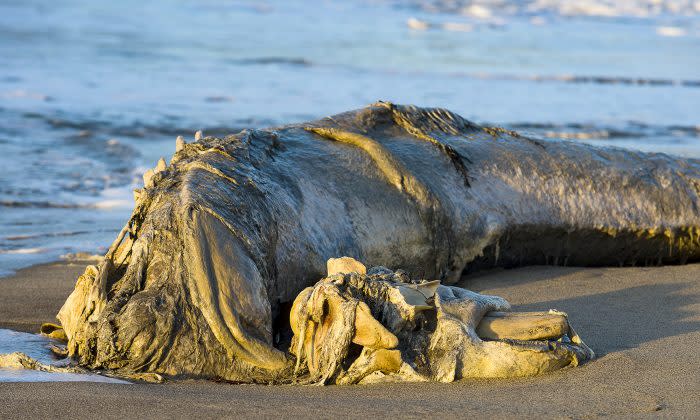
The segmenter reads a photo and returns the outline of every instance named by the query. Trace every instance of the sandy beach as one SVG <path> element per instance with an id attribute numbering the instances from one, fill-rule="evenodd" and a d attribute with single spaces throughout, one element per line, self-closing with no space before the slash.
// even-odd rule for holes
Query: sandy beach
<path id="1" fill-rule="evenodd" d="M 45 383 L 0 383 L 0 418 L 61 417 L 107 418 L 228 417 L 243 415 L 261 417 L 343 417 L 370 416 L 393 417 L 460 416 L 578 418 L 606 416 L 625 417 L 695 417 L 700 409 L 700 366 L 696 346 L 700 338 L 700 264 L 653 268 L 588 268 L 530 267 L 514 270 L 499 270 L 463 279 L 462 286 L 476 291 L 503 296 L 513 304 L 515 310 L 543 310 L 554 308 L 568 312 L 572 323 L 583 338 L 597 353 L 598 358 L 584 366 L 530 379 L 470 381 L 448 384 L 405 384 L 339 387 L 239 385 L 201 381 L 167 382 L 161 385 L 145 384 Z M 30 267 L 0 281 L 0 327 L 34 332 L 42 322 L 51 321 L 69 293 L 84 264 L 63 262 Z"/>
<path id="2" fill-rule="evenodd" d="M 105 299 L 75 299 L 75 323 L 104 322 L 79 341 L 83 349 L 113 332 L 115 345 L 104 350 L 137 366 L 171 366 L 170 372 L 202 372 L 201 377 L 247 378 L 260 367 L 289 366 L 256 339 L 280 331 L 280 316 L 301 289 L 324 272 L 325 257 L 350 255 L 414 274 L 457 279 L 466 263 L 470 274 L 458 286 L 507 299 L 516 311 L 564 310 L 576 332 L 597 355 L 590 363 L 533 378 L 355 386 L 266 386 L 198 380 L 167 380 L 163 383 L 36 382 L 39 373 L 0 371 L 0 419 L 69 418 L 346 418 L 592 418 L 700 418 L 700 204 L 700 0 L 411 0 L 291 2 L 279 0 L 222 2 L 126 1 L 113 2 L 23 0 L 0 3 L 0 354 L 19 349 L 48 353 L 47 339 L 4 330 L 37 333 L 43 322 L 52 322 L 87 265 L 95 261 L 68 259 L 108 254 L 115 237 L 114 258 L 99 274 L 113 285 L 105 310 L 96 312 L 82 302 L 101 308 Z M 327 335 L 325 326 L 323 352 L 328 354 L 361 334 Z M 691 266 L 590 268 L 545 265 L 673 264 L 694 261 Z M 454 353 L 451 336 L 423 353 L 427 360 Z M 118 298 L 131 297 L 137 285 L 148 291 L 127 307 Z M 476 271 L 482 267 L 511 266 L 546 264 L 509 270 Z M 357 356 L 356 344 L 342 355 Z"/>

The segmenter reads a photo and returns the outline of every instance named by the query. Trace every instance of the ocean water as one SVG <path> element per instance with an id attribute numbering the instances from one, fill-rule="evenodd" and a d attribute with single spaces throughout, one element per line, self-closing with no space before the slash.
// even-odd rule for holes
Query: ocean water
<path id="1" fill-rule="evenodd" d="M 682 0 L 554 0 L 403 1 L 361 0 L 327 1 L 121 1 L 117 2 L 24 0 L 0 3 L 0 274 L 76 252 L 103 253 L 131 213 L 131 190 L 141 184 L 141 174 L 161 157 L 171 157 L 177 134 L 191 138 L 197 129 L 211 135 L 318 118 L 380 100 L 448 108 L 476 121 L 518 129 L 556 142 L 558 138 L 700 158 L 700 1 Z"/>
<path id="2" fill-rule="evenodd" d="M 51 347 L 60 343 L 46 337 L 39 335 L 4 329 L 0 329 L 0 356 L 20 352 L 42 364 L 60 367 L 65 365 L 66 359 L 57 359 L 51 351 Z M 0 383 L 5 382 L 93 382 L 129 384 L 129 382 L 115 378 L 89 373 L 59 372 L 47 372 L 43 371 L 0 367 Z"/>

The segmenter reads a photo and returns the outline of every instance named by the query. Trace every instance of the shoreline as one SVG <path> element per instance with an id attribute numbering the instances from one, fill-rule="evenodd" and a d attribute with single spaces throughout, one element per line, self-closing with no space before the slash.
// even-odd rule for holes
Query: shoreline
<path id="1" fill-rule="evenodd" d="M 60 260 L 52 262 L 39 264 L 19 269 L 12 274 L 0 278 L 0 327 L 30 333 L 38 333 L 40 325 L 45 322 L 57 322 L 55 316 L 73 289 L 77 279 L 83 272 L 86 266 L 95 262 L 87 260 Z"/>
<path id="2" fill-rule="evenodd" d="M 488 272 L 465 278 L 459 285 L 481 293 L 500 295 L 510 301 L 516 311 L 557 309 L 568 312 L 572 324 L 583 339 L 596 352 L 597 358 L 583 366 L 538 377 L 509 380 L 470 380 L 449 384 L 436 383 L 314 387 L 294 386 L 237 385 L 208 381 L 168 381 L 164 384 L 28 383 L 0 383 L 0 418 L 34 416 L 73 416 L 77 413 L 87 413 L 88 418 L 255 415 L 265 417 L 293 416 L 320 417 L 364 415 L 418 417 L 440 414 L 459 416 L 478 415 L 494 417 L 515 416 L 574 417 L 662 415 L 676 417 L 693 417 L 700 408 L 700 364 L 695 343 L 700 342 L 700 263 L 684 266 L 616 268 L 547 267 L 538 266 Z M 89 261 L 62 261 L 25 268 L 8 277 L 0 278 L 0 327 L 35 333 L 41 323 L 54 321 L 55 315 Z"/>

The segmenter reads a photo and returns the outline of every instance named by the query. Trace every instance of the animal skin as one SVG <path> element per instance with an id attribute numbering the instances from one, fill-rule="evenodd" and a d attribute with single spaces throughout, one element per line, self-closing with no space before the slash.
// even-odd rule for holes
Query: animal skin
<path id="1" fill-rule="evenodd" d="M 288 321 L 292 303 L 301 292 L 325 277 L 327 259 L 347 255 L 369 265 L 404 269 L 410 279 L 440 280 L 443 288 L 426 306 L 435 307 L 473 292 L 448 289 L 465 273 L 489 267 L 513 267 L 531 264 L 551 264 L 583 266 L 669 264 L 697 261 L 700 256 L 698 200 L 700 161 L 574 143 L 537 140 L 505 129 L 479 126 L 447 110 L 380 103 L 313 122 L 260 130 L 248 130 L 223 138 L 201 137 L 189 145 L 181 137 L 169 166 L 163 160 L 144 176 L 145 188 L 135 192 L 135 211 L 101 263 L 88 267 L 58 315 L 67 337 L 67 353 L 84 367 L 125 373 L 155 373 L 173 377 L 197 377 L 249 382 L 289 382 L 305 370 L 287 350 L 292 332 Z M 487 311 L 471 311 L 464 328 L 453 324 L 452 338 L 439 344 L 445 352 L 465 337 L 475 340 L 473 330 Z M 316 380 L 355 383 L 364 376 L 335 369 L 316 371 Z M 466 368 L 446 375 L 422 375 L 430 380 L 451 380 L 471 375 Z M 352 310 L 342 315 L 349 325 L 363 295 L 354 292 Z M 398 288 L 395 278 L 382 271 L 387 278 L 373 279 Z M 292 345 L 293 354 L 305 360 L 309 353 Z M 396 368 L 395 353 L 379 359 Z M 500 302 L 484 308 L 501 311 L 507 306 Z M 525 369 L 519 374 L 532 374 L 552 369 Z M 382 319 L 382 312 L 374 307 L 373 318 Z M 499 352 L 485 358 L 498 363 Z M 326 357 L 330 364 L 349 362 Z M 342 296 L 350 290 L 336 285 Z M 372 355 L 362 353 L 367 366 Z M 292 344 L 307 340 L 302 334 Z"/>

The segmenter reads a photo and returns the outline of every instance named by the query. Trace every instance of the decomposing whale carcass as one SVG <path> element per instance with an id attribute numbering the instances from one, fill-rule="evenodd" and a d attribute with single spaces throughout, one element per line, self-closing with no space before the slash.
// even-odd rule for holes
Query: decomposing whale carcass
<path id="1" fill-rule="evenodd" d="M 700 259 L 698 198 L 700 161 L 569 143 L 539 141 L 502 129 L 478 126 L 446 110 L 378 103 L 368 107 L 308 123 L 261 130 L 248 130 L 222 139 L 206 137 L 189 144 L 180 139 L 170 165 L 163 161 L 144 177 L 145 189 L 137 191 L 134 213 L 100 264 L 88 267 L 58 315 L 67 337 L 67 353 L 85 367 L 117 371 L 260 382 L 286 381 L 305 369 L 324 381 L 355 382 L 366 371 L 345 366 L 361 356 L 370 365 L 372 353 L 355 354 L 349 345 L 331 356 L 306 343 L 306 328 L 327 319 L 314 303 L 335 297 L 355 309 L 364 301 L 372 315 L 399 341 L 396 345 L 418 358 L 424 349 L 425 366 L 477 357 L 492 360 L 510 349 L 518 349 L 520 363 L 528 364 L 520 349 L 535 345 L 532 355 L 544 368 L 523 369 L 526 375 L 568 364 L 587 353 L 577 351 L 573 334 L 565 334 L 572 342 L 547 340 L 547 353 L 556 355 L 551 363 L 542 361 L 542 345 L 497 340 L 486 346 L 469 344 L 483 312 L 503 310 L 501 300 L 475 298 L 469 292 L 451 288 L 463 272 L 494 266 L 510 267 L 527 264 L 612 265 L 683 263 Z M 300 321 L 293 357 L 286 352 L 292 332 L 287 320 L 297 295 L 326 275 L 326 260 L 346 254 L 368 265 L 405 269 L 411 279 L 435 279 L 441 282 L 427 305 L 424 334 L 384 325 L 383 321 L 405 319 L 386 311 L 377 294 L 410 287 L 399 284 L 396 273 L 375 272 L 371 278 L 326 279 L 306 294 L 293 313 Z M 467 376 L 505 376 L 504 371 L 439 369 L 423 376 L 442 381 Z M 441 357 L 438 350 L 448 352 L 451 344 L 456 357 Z M 339 315 L 352 324 L 355 310 Z M 401 360 L 417 370 L 414 360 Z M 496 346 L 504 351 L 482 352 Z M 443 327 L 452 332 L 435 333 Z"/>
<path id="2" fill-rule="evenodd" d="M 511 313 L 509 304 L 503 298 L 478 294 L 459 287 L 440 285 L 440 281 L 412 281 L 404 270 L 394 272 L 384 267 L 374 267 L 368 271 L 354 259 L 329 259 L 329 275 L 314 286 L 304 289 L 295 300 L 290 313 L 290 321 L 294 336 L 290 349 L 296 358 L 295 374 L 299 377 L 300 367 L 304 368 L 302 376 L 315 383 L 349 384 L 382 381 L 417 381 L 432 380 L 446 382 L 466 378 L 501 378 L 536 375 L 569 366 L 575 366 L 592 358 L 593 354 L 569 325 L 565 314 L 555 311 L 544 313 Z"/>

